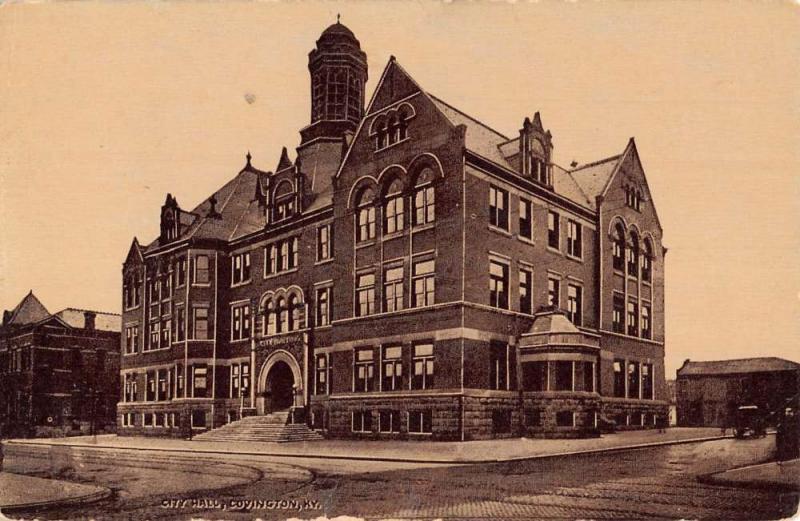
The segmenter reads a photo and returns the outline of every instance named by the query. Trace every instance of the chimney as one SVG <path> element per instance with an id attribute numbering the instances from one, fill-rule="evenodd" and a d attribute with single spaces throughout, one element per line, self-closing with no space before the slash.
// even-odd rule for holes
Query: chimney
<path id="1" fill-rule="evenodd" d="M 96 312 L 86 311 L 85 310 L 84 315 L 85 322 L 84 329 L 89 330 L 96 330 Z"/>

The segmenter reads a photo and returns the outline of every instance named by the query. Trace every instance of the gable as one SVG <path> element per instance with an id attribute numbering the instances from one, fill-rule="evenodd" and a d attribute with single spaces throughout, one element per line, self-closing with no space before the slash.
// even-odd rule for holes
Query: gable
<path id="1" fill-rule="evenodd" d="M 34 294 L 30 291 L 16 307 L 11 312 L 7 312 L 4 317 L 4 325 L 22 325 L 37 322 L 51 315 Z"/>
<path id="2" fill-rule="evenodd" d="M 366 114 L 370 114 L 383 108 L 398 100 L 403 99 L 421 91 L 420 87 L 414 81 L 397 63 L 393 57 L 392 57 L 383 74 L 368 106 Z"/>
<path id="3" fill-rule="evenodd" d="M 125 259 L 124 264 L 125 266 L 132 265 L 140 264 L 143 262 L 143 258 L 140 246 L 137 238 L 134 238 Z"/>
<path id="4" fill-rule="evenodd" d="M 640 158 L 634 141 L 632 138 L 618 162 L 602 193 L 603 199 L 603 206 L 608 210 L 614 209 L 618 211 L 624 209 L 626 214 L 646 225 L 652 231 L 653 224 L 657 230 L 658 237 L 662 236 L 662 228 Z M 626 205 L 626 190 L 630 187 L 641 191 L 642 197 L 642 203 L 639 210 L 633 210 Z"/>

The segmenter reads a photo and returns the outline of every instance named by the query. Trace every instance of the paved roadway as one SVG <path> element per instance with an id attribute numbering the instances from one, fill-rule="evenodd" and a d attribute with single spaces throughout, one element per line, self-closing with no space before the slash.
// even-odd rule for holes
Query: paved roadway
<path id="1" fill-rule="evenodd" d="M 116 493 L 111 499 L 83 508 L 56 509 L 27 515 L 41 519 L 199 519 L 271 519 L 331 517 L 348 514 L 366 518 L 523 519 L 777 519 L 789 517 L 797 510 L 798 494 L 698 484 L 698 475 L 766 460 L 774 449 L 774 436 L 756 440 L 724 440 L 621 452 L 485 465 L 451 466 L 306 459 L 299 458 L 224 460 L 225 464 L 206 458 L 202 466 L 185 462 L 168 469 L 162 465 L 156 469 L 146 456 L 133 468 L 99 462 L 83 462 L 61 472 L 62 477 L 111 487 Z M 46 473 L 46 463 L 13 456 L 6 470 Z M 231 465 L 239 466 L 243 471 L 233 472 Z"/>

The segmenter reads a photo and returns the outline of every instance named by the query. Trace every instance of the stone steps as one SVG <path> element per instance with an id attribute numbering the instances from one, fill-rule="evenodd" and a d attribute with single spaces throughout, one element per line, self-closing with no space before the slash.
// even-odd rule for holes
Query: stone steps
<path id="1" fill-rule="evenodd" d="M 251 416 L 228 424 L 216 429 L 197 435 L 193 439 L 199 441 L 260 442 L 274 442 L 278 443 L 319 440 L 324 439 L 319 433 L 308 428 L 306 424 L 288 424 L 289 412 L 278 412 L 265 416 Z"/>

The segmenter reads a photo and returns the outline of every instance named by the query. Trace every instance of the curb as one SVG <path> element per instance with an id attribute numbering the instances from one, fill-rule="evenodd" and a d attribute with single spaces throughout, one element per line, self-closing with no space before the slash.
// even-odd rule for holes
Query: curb
<path id="1" fill-rule="evenodd" d="M 490 464 L 558 458 L 579 455 L 585 455 L 620 452 L 664 446 L 706 442 L 729 438 L 733 438 L 732 434 L 707 437 L 653 442 L 630 445 L 580 450 L 556 453 L 514 457 L 510 458 L 495 458 L 475 460 L 438 460 L 411 458 L 333 455 L 326 454 L 279 453 L 244 451 L 240 452 L 205 449 L 167 448 L 123 447 L 105 445 L 69 444 L 59 444 L 55 445 L 38 442 L 7 441 L 6 445 L 31 446 L 43 446 L 47 447 L 58 446 L 77 448 L 118 450 L 123 451 L 188 453 L 195 454 L 215 454 L 231 456 L 255 456 L 281 458 L 298 458 L 340 460 L 349 461 L 367 461 L 401 463 L 413 463 L 447 465 L 465 465 Z"/>
<path id="2" fill-rule="evenodd" d="M 796 492 L 800 490 L 800 486 L 779 481 L 761 480 L 739 480 L 721 477 L 720 475 L 726 472 L 781 463 L 778 461 L 770 461 L 764 463 L 731 468 L 723 471 L 705 474 L 697 476 L 697 481 L 704 484 L 762 490 L 775 490 L 787 492 Z"/>
<path id="3" fill-rule="evenodd" d="M 102 490 L 81 496 L 67 498 L 49 501 L 45 501 L 12 505 L 7 506 L 0 508 L 1 512 L 9 513 L 36 510 L 41 510 L 59 507 L 84 505 L 97 502 L 106 499 L 112 495 L 112 490 L 101 486 Z"/>

